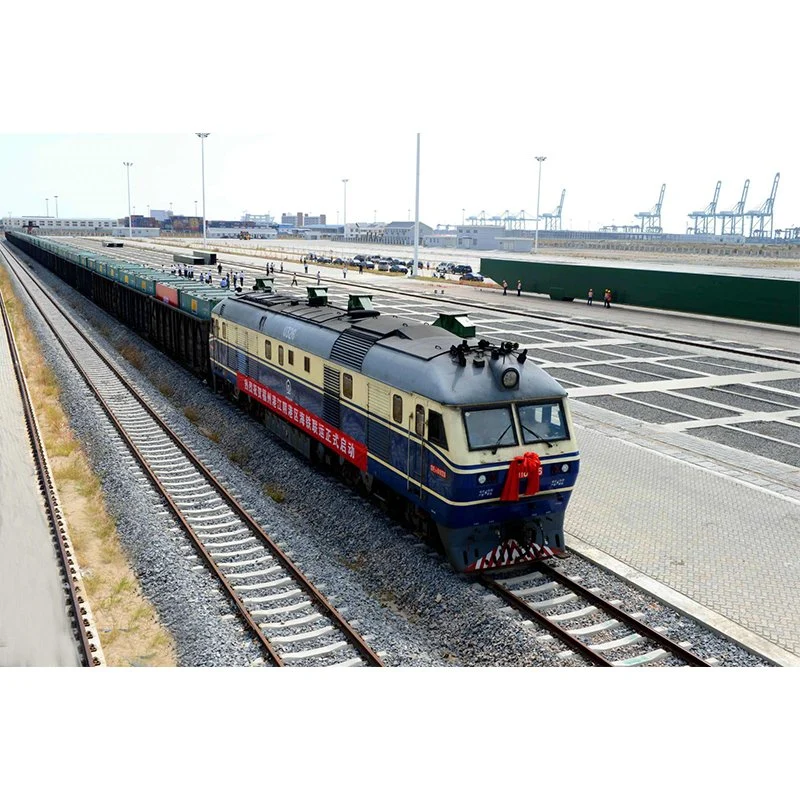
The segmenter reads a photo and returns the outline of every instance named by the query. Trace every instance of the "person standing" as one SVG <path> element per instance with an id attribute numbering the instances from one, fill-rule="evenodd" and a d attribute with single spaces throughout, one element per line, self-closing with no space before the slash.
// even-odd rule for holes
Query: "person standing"
<path id="1" fill-rule="evenodd" d="M 611 304 L 612 294 L 610 289 L 606 289 L 604 295 L 604 308 L 610 308 Z"/>
<path id="2" fill-rule="evenodd" d="M 296 273 L 293 273 L 293 277 L 292 279 L 291 286 L 297 286 L 298 284 L 297 277 Z"/>
<path id="3" fill-rule="evenodd" d="M 343 268 L 343 278 L 346 279 L 347 277 L 347 269 L 345 265 Z"/>
<path id="4" fill-rule="evenodd" d="M 320 270 L 318 270 L 317 273 L 317 285 L 320 285 L 321 281 L 321 277 Z"/>
<path id="5" fill-rule="evenodd" d="M 593 288 L 588 289 L 587 305 L 591 306 L 593 303 Z"/>
<path id="6" fill-rule="evenodd" d="M 518 279 L 517 284 L 517 294 L 519 298 L 521 295 L 521 280 Z"/>
<path id="7" fill-rule="evenodd" d="M 506 280 L 504 279 L 502 284 L 503 288 L 503 295 L 505 296 L 507 295 L 507 291 L 508 285 Z"/>

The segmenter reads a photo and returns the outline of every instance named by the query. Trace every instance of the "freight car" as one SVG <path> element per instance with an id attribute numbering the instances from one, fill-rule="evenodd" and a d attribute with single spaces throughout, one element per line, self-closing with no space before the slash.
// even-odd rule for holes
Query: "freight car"
<path id="1" fill-rule="evenodd" d="M 212 383 L 263 420 L 265 425 L 313 461 L 325 463 L 353 486 L 377 496 L 419 530 L 438 540 L 456 570 L 470 572 L 514 566 L 564 552 L 563 519 L 580 466 L 566 391 L 512 342 L 479 341 L 467 317 L 443 315 L 432 325 L 377 313 L 367 295 L 351 295 L 346 309 L 330 305 L 324 287 L 310 287 L 306 302 L 262 288 L 251 293 L 216 298 L 192 297 L 192 287 L 178 287 L 180 309 L 168 298 L 147 295 L 151 306 L 177 313 L 204 300 L 211 325 L 154 334 L 149 324 L 143 326 L 150 340 L 198 373 L 198 349 L 206 348 L 206 367 Z M 13 243 L 58 273 L 66 264 L 93 259 L 70 248 L 19 234 L 6 234 Z M 131 315 L 100 292 L 101 304 L 125 322 Z M 106 262 L 104 277 L 123 268 Z M 54 261 L 52 247 L 62 251 Z"/>

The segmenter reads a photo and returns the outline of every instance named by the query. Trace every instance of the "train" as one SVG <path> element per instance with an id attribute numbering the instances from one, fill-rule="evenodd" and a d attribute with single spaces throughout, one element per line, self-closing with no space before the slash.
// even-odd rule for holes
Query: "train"
<path id="1" fill-rule="evenodd" d="M 202 308 L 179 296 L 193 297 L 192 287 L 177 286 L 172 295 L 165 290 L 177 277 L 161 273 L 162 289 L 112 279 L 79 249 L 16 233 L 6 233 L 7 239 L 128 324 L 132 323 L 148 339 L 262 421 L 267 428 L 312 461 L 334 471 L 347 484 L 383 502 L 393 514 L 437 544 L 457 572 L 472 573 L 501 570 L 565 554 L 564 516 L 579 473 L 580 459 L 566 389 L 528 358 L 528 351 L 512 341 L 493 342 L 478 336 L 467 315 L 442 313 L 432 325 L 377 311 L 369 294 L 350 293 L 346 308 L 331 303 L 326 286 L 308 286 L 305 300 L 275 291 L 271 279 L 259 279 L 253 291 L 208 296 Z M 138 313 L 128 313 L 137 302 L 143 306 Z"/>

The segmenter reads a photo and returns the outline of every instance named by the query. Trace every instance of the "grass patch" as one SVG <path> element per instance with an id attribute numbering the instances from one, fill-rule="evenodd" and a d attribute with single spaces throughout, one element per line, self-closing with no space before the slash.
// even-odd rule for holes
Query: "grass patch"
<path id="1" fill-rule="evenodd" d="M 171 384 L 160 382 L 157 385 L 158 390 L 163 396 L 167 398 L 172 398 L 175 394 L 175 389 Z"/>
<path id="2" fill-rule="evenodd" d="M 120 354 L 133 366 L 138 370 L 141 370 L 145 362 L 144 354 L 136 347 L 132 345 L 124 345 L 119 348 Z"/>
<path id="3" fill-rule="evenodd" d="M 203 427 L 199 427 L 200 433 L 210 440 L 216 443 L 219 443 L 221 437 L 218 431 L 214 430 L 210 430 Z"/>
<path id="4" fill-rule="evenodd" d="M 277 503 L 283 503 L 286 498 L 285 494 L 281 488 L 275 484 L 271 483 L 263 485 L 263 493 Z"/>
<path id="5" fill-rule="evenodd" d="M 184 415 L 190 422 L 195 423 L 200 419 L 200 412 L 195 408 L 190 406 L 186 406 L 183 410 Z"/>
<path id="6" fill-rule="evenodd" d="M 228 456 L 232 462 L 240 466 L 246 464 L 250 456 L 250 449 L 242 444 L 228 451 Z"/>

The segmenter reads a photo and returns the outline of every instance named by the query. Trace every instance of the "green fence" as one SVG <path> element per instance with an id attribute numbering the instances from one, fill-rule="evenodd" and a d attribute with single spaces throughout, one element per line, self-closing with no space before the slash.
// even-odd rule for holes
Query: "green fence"
<path id="1" fill-rule="evenodd" d="M 602 303 L 604 290 L 611 289 L 613 304 L 630 305 L 800 327 L 800 280 L 782 280 L 630 268 L 481 258 L 481 273 L 499 283 L 506 279 L 511 289 L 515 289 L 517 281 L 521 279 L 524 291 L 546 294 L 557 300 L 586 300 L 589 287 L 594 289 L 594 302 Z"/>

